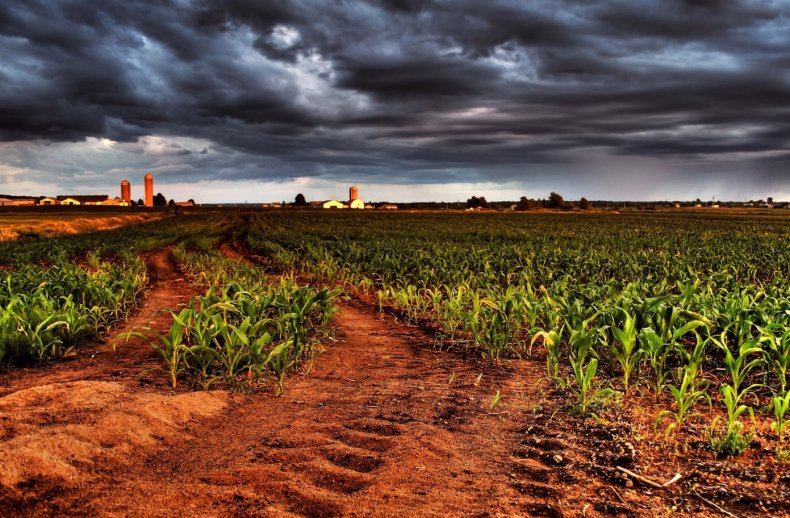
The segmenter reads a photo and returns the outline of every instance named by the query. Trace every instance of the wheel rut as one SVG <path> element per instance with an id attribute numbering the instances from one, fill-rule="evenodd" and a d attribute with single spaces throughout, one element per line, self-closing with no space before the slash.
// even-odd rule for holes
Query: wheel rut
<path id="1" fill-rule="evenodd" d="M 518 514 L 537 501 L 533 494 L 528 500 L 511 478 L 510 464 L 513 435 L 509 421 L 490 414 L 490 398 L 498 381 L 486 362 L 463 360 L 431 347 L 429 336 L 401 325 L 363 305 L 343 304 L 335 320 L 338 340 L 317 358 L 310 375 L 293 374 L 286 381 L 285 394 L 277 399 L 263 394 L 233 394 L 227 408 L 174 450 L 162 451 L 139 460 L 113 481 L 114 488 L 94 486 L 87 495 L 95 508 L 145 515 L 164 506 L 190 506 L 195 512 L 220 515 L 237 514 L 269 516 L 295 515 L 312 516 L 356 515 L 360 516 Z M 121 495 L 147 494 L 146 499 L 132 502 Z M 548 492 L 541 502 L 557 496 Z M 396 335 L 388 332 L 395 328 L 404 332 Z"/>

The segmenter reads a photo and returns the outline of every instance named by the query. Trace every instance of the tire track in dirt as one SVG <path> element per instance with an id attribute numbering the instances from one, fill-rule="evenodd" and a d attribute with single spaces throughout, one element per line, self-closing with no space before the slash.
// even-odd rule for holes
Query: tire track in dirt
<path id="1" fill-rule="evenodd" d="M 489 402 L 496 381 L 486 363 L 464 360 L 431 348 L 426 334 L 398 325 L 389 317 L 379 318 L 369 307 L 346 304 L 335 319 L 339 340 L 319 356 L 309 376 L 292 375 L 286 382 L 286 394 L 279 399 L 260 394 L 234 395 L 226 411 L 173 451 L 160 452 L 129 467 L 110 487 L 93 486 L 87 496 L 96 510 L 146 515 L 168 507 L 210 515 L 318 516 L 467 515 L 526 513 L 535 498 L 526 496 L 511 482 L 510 455 L 514 438 L 510 423 L 491 413 Z M 128 500 L 134 494 L 148 494 L 145 500 Z M 483 382 L 475 385 L 482 370 Z"/>

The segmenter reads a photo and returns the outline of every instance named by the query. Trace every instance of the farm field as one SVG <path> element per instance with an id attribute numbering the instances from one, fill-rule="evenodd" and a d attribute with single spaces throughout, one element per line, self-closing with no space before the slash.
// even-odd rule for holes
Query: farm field
<path id="1" fill-rule="evenodd" d="M 0 511 L 4 515 L 114 514 L 151 515 L 541 515 L 545 516 L 790 515 L 790 386 L 790 216 L 744 213 L 402 213 L 226 210 L 174 216 L 88 233 L 50 237 L 42 235 L 0 243 L 5 281 L 0 296 Z"/>
<path id="2" fill-rule="evenodd" d="M 20 238 L 47 237 L 55 237 L 66 234 L 74 234 L 91 231 L 111 229 L 134 223 L 157 219 L 164 215 L 160 212 L 143 212 L 126 208 L 122 210 L 103 208 L 80 209 L 73 207 L 62 209 L 50 208 L 46 209 L 36 208 L 25 208 L 0 211 L 0 241 L 12 240 Z"/>

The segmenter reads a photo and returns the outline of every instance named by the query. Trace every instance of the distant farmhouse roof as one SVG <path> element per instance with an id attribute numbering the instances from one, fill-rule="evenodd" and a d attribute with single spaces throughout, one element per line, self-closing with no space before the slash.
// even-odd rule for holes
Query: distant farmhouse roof
<path id="1" fill-rule="evenodd" d="M 31 198 L 8 198 L 2 197 L 0 200 L 0 206 L 20 206 L 33 205 L 35 204 L 35 200 Z"/>
<path id="2" fill-rule="evenodd" d="M 100 203 L 105 201 L 108 199 L 108 195 L 57 195 L 57 200 L 61 202 L 68 199 L 77 201 L 81 204 L 94 203 Z"/>

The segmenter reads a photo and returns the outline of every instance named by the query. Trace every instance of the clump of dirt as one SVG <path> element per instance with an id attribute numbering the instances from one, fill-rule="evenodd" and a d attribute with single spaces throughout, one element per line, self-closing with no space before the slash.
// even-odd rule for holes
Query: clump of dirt
<path id="1" fill-rule="evenodd" d="M 68 484 L 79 484 L 91 475 L 85 468 L 97 462 L 121 468 L 139 451 L 158 446 L 165 441 L 181 441 L 188 437 L 188 426 L 191 421 L 215 415 L 226 406 L 227 394 L 220 392 L 203 392 L 172 395 L 153 392 L 141 393 L 119 383 L 95 381 L 79 381 L 39 386 L 14 392 L 0 399 L 0 485 L 10 488 L 24 486 L 37 479 L 61 479 Z"/>

